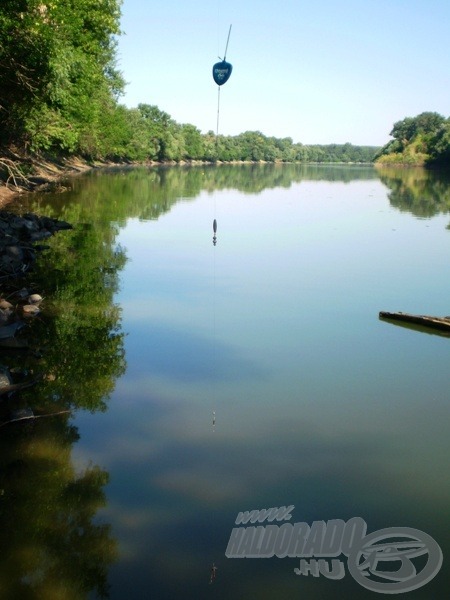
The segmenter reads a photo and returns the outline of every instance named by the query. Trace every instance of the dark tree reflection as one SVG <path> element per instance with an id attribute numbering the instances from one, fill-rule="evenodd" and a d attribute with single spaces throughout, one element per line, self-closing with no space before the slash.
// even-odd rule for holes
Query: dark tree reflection
<path id="1" fill-rule="evenodd" d="M 58 197 L 36 197 L 29 198 L 27 206 L 20 209 L 54 216 L 62 212 L 74 226 L 73 231 L 60 233 L 49 241 L 50 250 L 42 254 L 34 271 L 24 280 L 0 291 L 3 296 L 10 294 L 14 287 L 26 286 L 44 297 L 41 314 L 26 325 L 20 334 L 29 346 L 21 350 L 1 348 L 0 363 L 11 372 L 20 372 L 25 379 L 36 378 L 37 384 L 15 394 L 0 396 L 0 597 L 8 599 L 83 599 L 92 591 L 102 598 L 108 595 L 108 567 L 117 557 L 117 545 L 107 524 L 98 523 L 96 514 L 106 503 L 104 488 L 108 481 L 108 473 L 94 465 L 79 472 L 74 466 L 71 455 L 73 446 L 79 436 L 77 429 L 70 422 L 75 410 L 104 411 L 118 377 L 124 373 L 126 367 L 119 307 L 113 300 L 118 287 L 119 273 L 125 263 L 125 253 L 115 242 L 118 227 L 98 212 L 92 211 L 90 217 L 85 213 L 83 204 L 72 202 L 58 207 Z M 31 409 L 34 419 L 10 422 L 12 416 L 24 408 Z"/>
<path id="2" fill-rule="evenodd" d="M 403 212 L 409 212 L 418 217 L 428 218 L 441 213 L 445 214 L 450 212 L 450 175 L 443 171 L 436 171 L 419 168 L 394 168 L 384 167 L 379 170 L 380 179 L 390 190 L 388 196 L 391 205 Z"/>
<path id="3" fill-rule="evenodd" d="M 117 556 L 117 549 L 108 524 L 93 523 L 96 512 L 107 503 L 103 489 L 108 480 L 108 474 L 93 465 L 80 473 L 76 472 L 71 461 L 72 444 L 79 438 L 76 429 L 70 425 L 68 416 L 57 416 L 33 421 L 26 425 L 18 423 L 1 428 L 0 447 L 0 596 L 5 599 L 34 599 L 53 598 L 76 599 L 86 598 L 88 591 L 94 590 L 99 597 L 107 597 L 107 569 Z"/>

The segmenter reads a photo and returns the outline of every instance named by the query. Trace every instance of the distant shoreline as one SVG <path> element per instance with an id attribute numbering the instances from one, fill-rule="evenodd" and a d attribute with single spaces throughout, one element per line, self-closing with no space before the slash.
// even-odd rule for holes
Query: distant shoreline
<path id="1" fill-rule="evenodd" d="M 146 166 L 150 167 L 157 166 L 177 166 L 230 165 L 272 164 L 276 165 L 293 164 L 280 161 L 214 161 L 216 162 L 199 160 L 183 161 L 166 161 L 162 162 L 154 161 L 138 162 L 88 161 L 79 157 L 57 160 L 41 158 L 27 158 L 22 161 L 18 158 L 16 162 L 18 168 L 25 164 L 30 173 L 25 179 L 16 178 L 17 185 L 11 184 L 12 176 L 7 186 L 5 181 L 0 180 L 0 206 L 4 206 L 16 198 L 22 193 L 41 192 L 56 190 L 64 191 L 61 181 L 66 178 L 85 173 L 93 169 L 99 169 Z M 310 165 L 361 166 L 375 166 L 374 163 L 350 162 L 319 162 L 299 162 L 295 164 Z"/>

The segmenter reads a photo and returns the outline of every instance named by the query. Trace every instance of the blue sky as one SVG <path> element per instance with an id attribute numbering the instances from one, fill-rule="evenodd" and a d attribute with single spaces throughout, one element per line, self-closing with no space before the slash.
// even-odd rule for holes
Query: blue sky
<path id="1" fill-rule="evenodd" d="M 128 83 L 122 102 L 131 108 L 141 103 L 154 104 L 171 115 L 177 122 L 194 124 L 203 132 L 216 129 L 217 103 L 217 87 L 212 78 L 212 66 L 224 52 L 230 23 L 233 27 L 226 59 L 233 64 L 232 78 L 221 88 L 220 133 L 232 136 L 247 130 L 258 130 L 269 136 L 288 137 L 304 144 L 349 143 L 365 145 L 384 145 L 395 121 L 427 111 L 434 111 L 450 117 L 450 2 L 446 0 L 229 0 L 122 0 L 122 31 L 118 51 L 119 67 Z"/>

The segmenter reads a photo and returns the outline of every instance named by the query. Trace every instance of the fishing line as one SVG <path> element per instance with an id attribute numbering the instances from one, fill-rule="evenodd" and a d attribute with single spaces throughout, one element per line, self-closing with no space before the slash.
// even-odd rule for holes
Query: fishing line
<path id="1" fill-rule="evenodd" d="M 213 77 L 218 86 L 217 118 L 216 129 L 216 150 L 218 143 L 219 124 L 220 116 L 220 91 L 221 87 L 229 78 L 231 74 L 232 69 L 232 65 L 226 62 L 226 57 L 232 28 L 232 24 L 230 24 L 225 49 L 224 56 L 223 60 L 220 56 L 218 57 L 221 62 L 214 65 L 213 70 Z"/>
<path id="2" fill-rule="evenodd" d="M 213 399 L 212 422 L 212 431 L 215 432 L 217 395 L 216 392 L 217 354 L 216 309 L 216 255 L 217 231 L 216 208 L 216 193 L 214 193 L 213 239 L 213 362 L 212 366 L 213 372 L 213 388 L 212 393 Z M 232 70 L 232 65 L 226 62 L 226 57 L 232 26 L 230 23 L 225 49 L 224 58 L 220 59 L 221 63 L 216 63 L 213 67 L 213 78 L 218 87 L 217 115 L 216 132 L 216 156 L 218 159 L 218 141 L 220 114 L 220 87 L 229 80 Z M 216 575 L 217 568 L 213 561 L 210 573 L 210 585 L 214 582 Z M 218 1 L 218 15 L 217 19 L 218 23 L 218 53 L 219 51 L 219 36 L 220 14 L 220 4 Z"/>
<path id="3" fill-rule="evenodd" d="M 226 46 L 225 48 L 224 59 L 222 60 L 226 61 L 226 56 L 228 48 L 229 41 L 231 32 L 232 24 L 230 24 L 227 40 Z"/>
<path id="4" fill-rule="evenodd" d="M 226 61 L 226 57 L 231 33 L 232 26 L 230 23 L 223 60 L 219 55 L 220 62 L 214 64 L 212 72 L 214 80 L 218 87 L 217 117 L 216 130 L 216 158 L 218 158 L 218 141 L 220 114 L 220 87 L 227 82 L 232 72 L 232 65 Z M 213 367 L 215 373 L 216 371 L 216 288 L 216 276 L 215 251 L 214 249 L 213 270 L 213 349 Z M 216 197 L 214 193 L 214 207 L 213 230 L 213 246 L 215 247 L 217 242 Z M 218 5 L 218 43 L 219 41 L 220 7 Z M 213 432 L 215 425 L 215 409 L 213 412 Z M 215 402 L 215 389 L 214 391 L 214 404 Z"/>
<path id="5" fill-rule="evenodd" d="M 217 222 L 215 217 L 213 223 L 213 295 L 213 375 L 214 373 L 213 382 L 213 403 L 212 422 L 213 432 L 215 431 L 216 415 L 216 404 L 217 402 L 215 384 L 215 375 L 217 371 L 216 341 L 216 251 L 215 247 L 217 238 L 216 239 L 217 226 Z"/>
<path id="6" fill-rule="evenodd" d="M 218 88 L 218 95 L 217 110 L 217 114 L 216 133 L 216 149 L 218 145 L 219 121 L 220 117 L 220 91 L 221 89 L 219 85 Z"/>

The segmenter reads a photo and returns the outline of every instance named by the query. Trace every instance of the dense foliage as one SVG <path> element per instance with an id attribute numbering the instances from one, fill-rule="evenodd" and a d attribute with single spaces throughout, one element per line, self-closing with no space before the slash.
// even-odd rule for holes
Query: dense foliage
<path id="1" fill-rule="evenodd" d="M 280 139 L 267 137 L 258 131 L 249 131 L 236 136 L 217 136 L 211 131 L 203 135 L 194 125 L 178 123 L 155 105 L 143 104 L 131 109 L 120 104 L 118 100 L 124 88 L 124 81 L 116 66 L 116 36 L 120 34 L 120 0 L 1 0 L 0 17 L 0 147 L 13 147 L 23 152 L 44 152 L 51 155 L 78 154 L 91 159 L 174 161 L 192 160 L 235 161 L 371 162 L 377 148 L 350 145 L 306 146 L 294 142 L 291 138 Z"/>
<path id="2" fill-rule="evenodd" d="M 450 119 L 434 112 L 424 112 L 415 117 L 408 117 L 395 123 L 390 134 L 394 139 L 384 146 L 376 156 L 376 162 L 382 164 L 434 165 L 450 166 Z"/>
<path id="3" fill-rule="evenodd" d="M 123 130 L 125 134 L 120 142 L 114 149 L 113 158 L 127 158 L 135 160 L 163 160 L 180 161 L 184 160 L 237 161 L 328 162 L 371 162 L 378 148 L 354 146 L 348 143 L 343 145 L 307 146 L 293 142 L 292 138 L 282 138 L 268 137 L 258 131 L 248 131 L 235 136 L 216 136 L 213 131 L 203 134 L 192 124 L 177 124 L 168 114 L 157 107 L 146 104 L 139 104 L 137 109 L 128 109 L 118 106 L 127 125 Z"/>
<path id="4" fill-rule="evenodd" d="M 450 160 L 450 119 L 433 112 L 425 112 L 413 118 L 409 117 L 394 124 L 391 135 L 394 139 L 382 148 L 347 144 L 307 145 L 293 142 L 292 138 L 267 137 L 259 131 L 247 131 L 236 136 L 216 136 L 212 130 L 204 134 L 192 124 L 179 124 L 168 114 L 153 104 L 140 104 L 135 108 L 129 108 L 118 102 L 126 84 L 116 66 L 116 38 L 120 33 L 120 0 L 2 0 L 0 14 L 0 148 L 16 148 L 20 153 L 77 154 L 89 159 L 104 159 L 138 161 L 182 161 L 191 160 L 224 161 L 317 162 L 348 163 L 371 162 L 376 158 L 378 163 L 433 164 L 448 165 Z"/>
<path id="5" fill-rule="evenodd" d="M 347 144 L 307 145 L 293 142 L 292 138 L 267 137 L 259 131 L 248 131 L 235 136 L 216 136 L 212 130 L 205 134 L 192 124 L 179 124 L 168 114 L 153 104 L 139 104 L 137 108 L 129 108 L 118 102 L 125 83 L 116 66 L 116 36 L 120 34 L 120 0 L 2 0 L 0 15 L 0 146 L 30 153 L 46 153 L 51 155 L 78 154 L 87 158 L 138 161 L 170 161 L 201 160 L 214 161 L 323 162 L 344 163 L 372 162 L 387 163 L 448 165 L 450 161 L 450 119 L 433 112 L 426 112 L 395 123 L 391 132 L 392 140 L 382 148 Z"/>
<path id="6" fill-rule="evenodd" d="M 119 33 L 120 0 L 2 0 L 0 11 L 0 134 L 3 144 L 14 144 L 29 150 L 46 150 L 91 153 L 98 154 L 107 149 L 109 131 L 108 120 L 116 111 L 116 99 L 124 84 L 119 72 L 115 69 L 115 35 Z"/>

